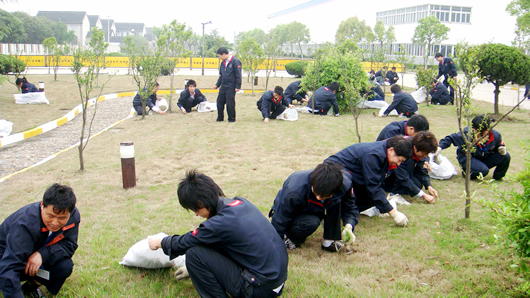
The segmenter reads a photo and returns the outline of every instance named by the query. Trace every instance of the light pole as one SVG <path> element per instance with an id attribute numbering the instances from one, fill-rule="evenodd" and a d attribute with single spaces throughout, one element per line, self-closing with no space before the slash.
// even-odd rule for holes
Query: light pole
<path id="1" fill-rule="evenodd" d="M 107 34 L 108 38 L 107 42 L 110 43 L 110 16 L 108 16 L 107 21 Z"/>
<path id="2" fill-rule="evenodd" d="M 204 37 L 205 25 L 210 24 L 212 24 L 212 22 L 210 21 L 206 23 L 201 23 L 203 27 L 202 47 L 202 75 L 204 75 L 204 65 L 205 47 L 205 39 Z"/>

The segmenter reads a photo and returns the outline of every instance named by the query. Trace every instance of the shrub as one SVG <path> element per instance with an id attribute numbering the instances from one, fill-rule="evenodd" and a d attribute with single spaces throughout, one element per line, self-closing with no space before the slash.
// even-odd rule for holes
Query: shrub
<path id="1" fill-rule="evenodd" d="M 170 64 L 172 63 L 174 64 L 175 62 L 168 58 L 162 58 L 159 60 L 160 66 L 160 75 L 164 75 L 165 76 L 169 75 L 171 73 Z M 139 71 L 141 72 L 141 69 L 145 68 L 145 66 L 144 64 L 143 66 L 141 61 L 137 66 Z M 154 57 L 149 57 L 148 60 L 155 59 Z M 151 63 L 150 61 L 146 61 L 144 62 L 148 64 Z"/>
<path id="2" fill-rule="evenodd" d="M 25 62 L 22 61 L 16 58 L 9 55 L 0 55 L 0 74 L 5 75 L 12 73 L 19 74 L 25 71 L 26 66 Z"/>
<path id="3" fill-rule="evenodd" d="M 287 63 L 285 66 L 286 70 L 289 74 L 294 75 L 299 78 L 303 76 L 305 74 L 305 70 L 306 66 L 311 62 L 305 61 L 295 61 L 293 62 Z"/>

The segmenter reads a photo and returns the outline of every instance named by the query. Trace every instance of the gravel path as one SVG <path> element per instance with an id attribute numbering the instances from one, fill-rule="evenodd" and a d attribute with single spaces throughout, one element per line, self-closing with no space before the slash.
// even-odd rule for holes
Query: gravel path
<path id="1" fill-rule="evenodd" d="M 57 153 L 74 145 L 79 142 L 80 132 L 82 124 L 82 114 L 80 113 L 72 120 L 50 131 L 0 148 L 0 179 L 11 174 L 33 165 Z M 130 114 L 132 99 L 131 97 L 121 97 L 113 99 L 107 99 L 98 103 L 96 115 L 92 128 L 92 135 L 103 130 L 113 124 L 125 118 Z M 92 117 L 94 110 L 94 106 L 88 108 L 88 120 Z"/>

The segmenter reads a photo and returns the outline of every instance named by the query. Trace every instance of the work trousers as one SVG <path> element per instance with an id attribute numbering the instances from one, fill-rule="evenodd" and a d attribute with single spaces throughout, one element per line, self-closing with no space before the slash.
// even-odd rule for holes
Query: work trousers
<path id="1" fill-rule="evenodd" d="M 324 236 L 323 238 L 327 240 L 341 240 L 341 204 L 337 204 L 331 208 L 327 209 L 323 217 L 312 214 L 303 214 L 295 218 L 292 223 L 288 228 L 285 235 L 297 246 L 298 246 L 305 242 L 307 238 L 317 230 L 322 220 L 323 220 Z"/>

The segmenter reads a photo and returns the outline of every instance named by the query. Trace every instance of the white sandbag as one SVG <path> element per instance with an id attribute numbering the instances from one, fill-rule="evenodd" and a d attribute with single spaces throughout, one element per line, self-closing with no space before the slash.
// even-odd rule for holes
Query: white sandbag
<path id="1" fill-rule="evenodd" d="M 161 110 L 165 112 L 168 110 L 168 103 L 166 99 L 162 98 L 158 99 L 157 98 L 156 106 Z"/>
<path id="2" fill-rule="evenodd" d="M 165 254 L 161 248 L 155 251 L 154 251 L 149 248 L 148 239 L 150 237 L 165 237 L 168 235 L 163 233 L 159 233 L 142 240 L 133 245 L 128 251 L 121 262 L 119 262 L 120 265 L 150 269 L 164 268 L 173 266 L 168 255 Z"/>
<path id="3" fill-rule="evenodd" d="M 14 94 L 15 102 L 17 104 L 49 104 L 49 102 L 45 96 L 45 92 L 28 92 L 30 93 L 20 94 Z"/>
<path id="4" fill-rule="evenodd" d="M 12 131 L 12 129 L 13 123 L 9 121 L 2 119 L 0 121 L 0 137 L 4 137 L 10 135 L 10 134 Z"/>
<path id="5" fill-rule="evenodd" d="M 298 120 L 298 113 L 297 109 L 293 108 L 286 108 L 285 111 L 276 118 L 277 119 L 281 120 L 294 121 Z"/>
<path id="6" fill-rule="evenodd" d="M 411 93 L 411 95 L 415 100 L 418 103 L 422 103 L 426 101 L 427 96 L 427 92 L 425 87 L 422 87 L 417 90 Z"/>
<path id="7" fill-rule="evenodd" d="M 429 157 L 429 164 L 432 170 L 429 172 L 429 176 L 435 179 L 443 180 L 450 179 L 454 175 L 458 174 L 454 166 L 448 158 L 440 154 L 438 157 L 438 161 L 441 163 L 437 163 L 434 159 L 434 154 L 430 152 Z"/>
<path id="8" fill-rule="evenodd" d="M 301 113 L 311 114 L 310 113 L 310 112 L 307 106 L 303 106 L 305 107 L 297 107 L 296 110 Z"/>
<path id="9" fill-rule="evenodd" d="M 218 104 L 206 101 L 204 102 L 199 103 L 198 108 L 197 106 L 197 111 L 200 112 L 209 112 L 216 111 L 217 109 L 217 105 Z"/>
<path id="10" fill-rule="evenodd" d="M 357 107 L 363 109 L 380 109 L 384 107 L 386 111 L 386 109 L 389 105 L 386 101 L 382 100 L 375 100 L 371 101 L 362 101 L 357 104 Z"/>
<path id="11" fill-rule="evenodd" d="M 381 108 L 379 112 L 379 116 L 383 116 L 385 111 L 387 110 L 385 109 L 387 109 L 389 105 L 390 106 L 387 102 L 387 105 Z M 388 115 L 389 116 L 398 116 L 397 110 L 395 109 L 391 111 Z"/>

